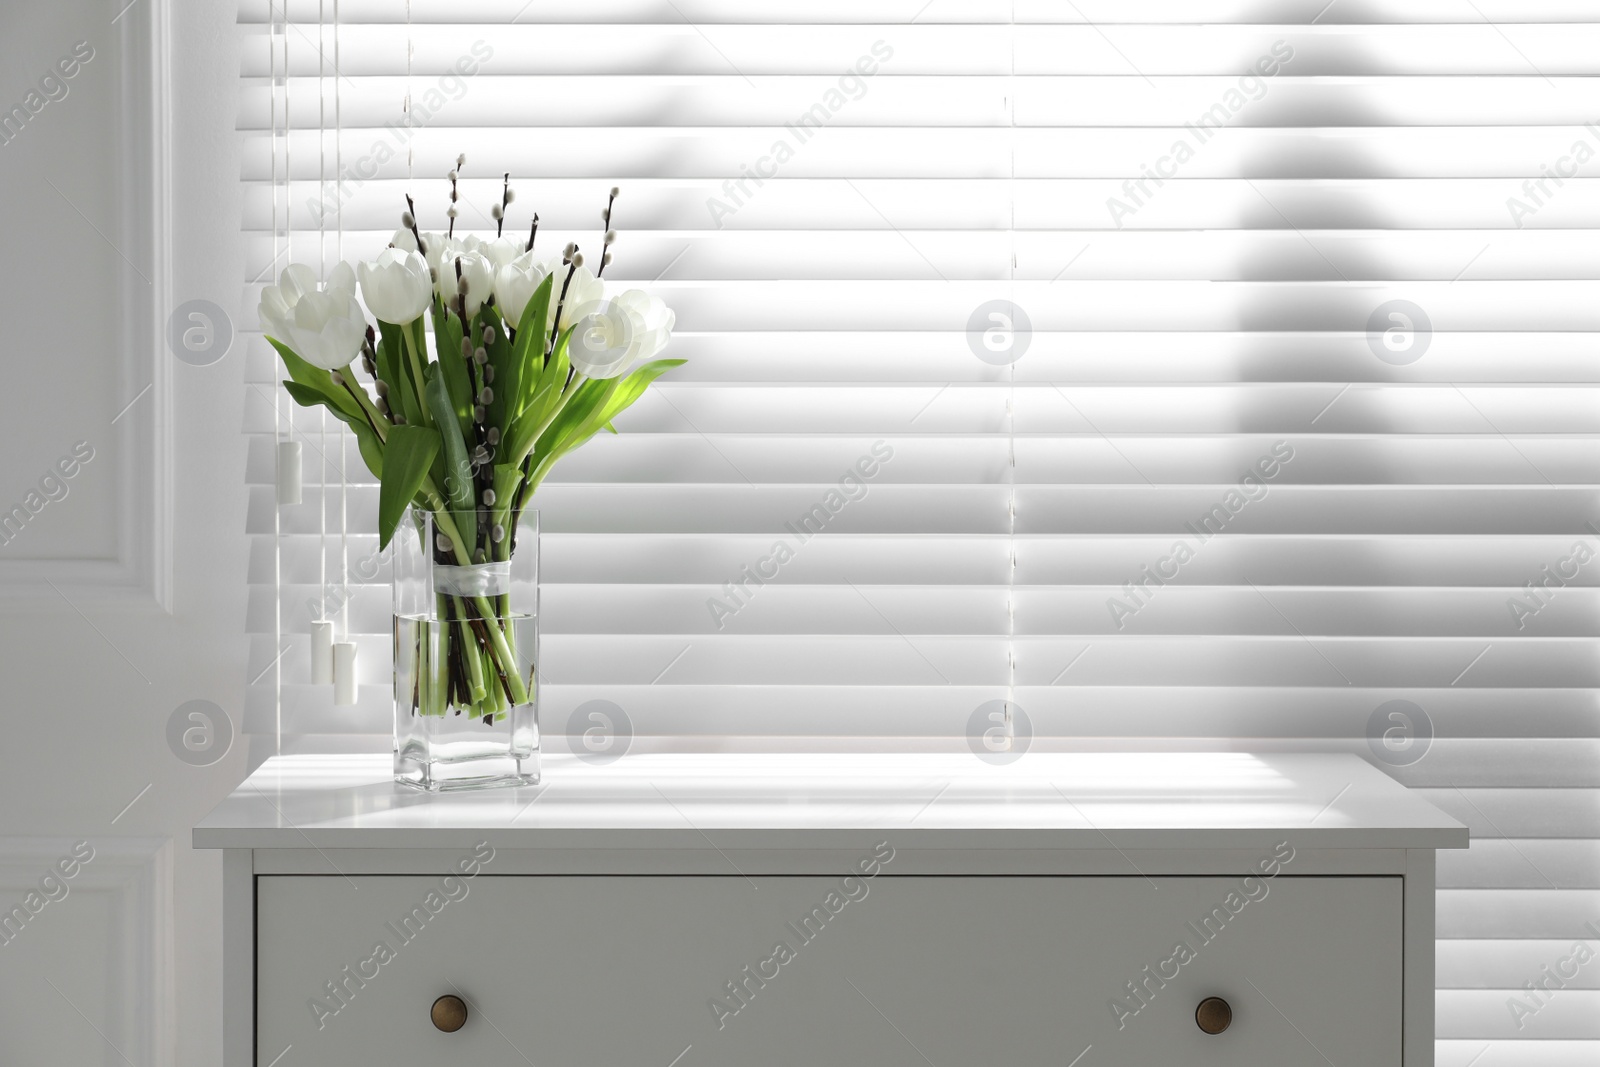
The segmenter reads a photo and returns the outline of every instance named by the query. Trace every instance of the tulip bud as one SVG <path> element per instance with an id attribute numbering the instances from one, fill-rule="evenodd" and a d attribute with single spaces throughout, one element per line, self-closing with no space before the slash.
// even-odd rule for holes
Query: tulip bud
<path id="1" fill-rule="evenodd" d="M 493 489 L 485 489 L 482 494 L 482 501 L 484 506 L 491 507 L 496 503 L 496 495 Z"/>

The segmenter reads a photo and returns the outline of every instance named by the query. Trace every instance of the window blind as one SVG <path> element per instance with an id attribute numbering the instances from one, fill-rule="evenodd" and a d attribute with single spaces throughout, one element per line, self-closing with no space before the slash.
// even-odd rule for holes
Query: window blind
<path id="1" fill-rule="evenodd" d="M 242 2 L 248 306 L 285 261 L 375 255 L 412 192 L 423 228 L 443 228 L 444 172 L 465 151 L 463 227 L 481 232 L 506 170 L 548 249 L 596 242 L 605 189 L 619 183 L 615 279 L 654 288 L 677 310 L 679 368 L 543 487 L 543 720 L 557 730 L 585 700 L 614 701 L 643 738 L 807 737 L 814 745 L 958 740 L 986 701 L 1010 701 L 1039 744 L 1361 750 L 1473 828 L 1472 850 L 1440 857 L 1438 1061 L 1446 1067 L 1591 1063 L 1600 1047 L 1600 962 L 1550 986 L 1579 940 L 1600 946 L 1600 724 L 1596 708 L 1595 228 L 1600 226 L 1600 10 L 1578 0 L 601 0 L 578 5 L 446 0 Z M 388 598 L 381 573 L 367 574 L 377 488 L 337 435 L 273 394 L 278 369 L 257 334 L 250 353 L 252 673 L 249 728 L 304 747 L 381 746 L 388 733 Z M 360 653 L 360 702 L 346 709 L 306 681 L 308 607 L 333 595 Z M 304 502 L 274 506 L 276 440 L 303 441 Z"/>

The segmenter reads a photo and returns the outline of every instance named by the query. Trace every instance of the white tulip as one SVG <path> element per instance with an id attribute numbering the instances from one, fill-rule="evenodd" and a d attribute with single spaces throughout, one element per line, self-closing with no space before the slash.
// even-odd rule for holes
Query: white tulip
<path id="1" fill-rule="evenodd" d="M 475 236 L 467 236 L 462 243 L 463 250 L 479 252 L 486 257 L 497 271 L 525 254 L 525 243 L 521 238 L 505 236 L 489 239 L 481 239 Z"/>
<path id="2" fill-rule="evenodd" d="M 359 350 L 366 330 L 366 322 L 354 298 L 356 278 L 349 264 L 341 262 L 332 271 L 327 283 L 318 285 L 313 270 L 303 264 L 290 264 L 282 273 L 277 286 L 267 285 L 262 292 L 258 312 L 263 330 L 271 337 L 283 343 L 308 362 L 329 370 L 345 367 Z"/>
<path id="3" fill-rule="evenodd" d="M 431 304 L 433 287 L 428 264 L 417 251 L 386 247 L 374 261 L 360 263 L 357 270 L 359 276 L 361 293 L 369 309 L 380 321 L 397 325 L 407 325 L 421 316 Z"/>
<path id="4" fill-rule="evenodd" d="M 569 267 L 556 259 L 550 268 L 556 275 L 552 303 L 559 303 L 561 307 L 560 329 L 564 331 L 582 316 L 597 309 L 605 301 L 605 286 L 603 280 L 596 277 L 587 267 L 581 266 L 572 270 L 570 282 L 567 281 Z M 565 299 L 561 298 L 565 284 Z"/>
<path id="5" fill-rule="evenodd" d="M 649 360 L 658 354 L 670 340 L 675 323 L 675 314 L 661 299 L 641 290 L 628 290 L 617 297 L 615 302 L 627 308 L 634 322 L 634 343 L 632 358 L 636 361 Z"/>
<path id="6" fill-rule="evenodd" d="M 410 228 L 402 227 L 395 230 L 391 236 L 390 245 L 403 251 L 419 251 L 415 235 Z"/>
<path id="7" fill-rule="evenodd" d="M 440 233 L 422 232 L 421 236 L 426 248 L 424 257 L 430 268 L 437 268 L 439 261 L 447 250 L 460 250 L 462 243 L 459 239 L 452 238 Z M 416 236 L 411 229 L 402 227 L 392 234 L 390 243 L 396 248 L 405 251 L 419 251 Z"/>
<path id="8" fill-rule="evenodd" d="M 263 289 L 258 306 L 258 315 L 261 329 L 267 336 L 287 343 L 293 318 L 293 306 L 288 303 L 284 295 L 282 286 L 268 285 Z M 299 302 L 297 293 L 294 301 Z"/>
<path id="9" fill-rule="evenodd" d="M 463 248 L 463 240 L 438 233 L 424 233 L 423 237 L 427 247 L 426 256 L 429 266 L 437 270 L 444 257 L 460 252 Z"/>
<path id="10" fill-rule="evenodd" d="M 500 267 L 496 272 L 494 288 L 495 298 L 507 322 L 514 327 L 519 324 L 529 301 L 551 271 L 550 264 L 537 262 L 531 252 L 526 252 Z M 549 315 L 548 308 L 545 315 L 548 321 Z"/>
<path id="11" fill-rule="evenodd" d="M 495 270 L 488 258 L 479 251 L 447 251 L 441 259 L 437 271 L 437 291 L 448 307 L 455 309 L 461 279 L 467 283 L 466 312 L 469 318 L 475 314 L 494 290 Z M 460 275 L 458 280 L 457 267 L 459 263 Z"/>
<path id="12" fill-rule="evenodd" d="M 607 379 L 620 376 L 631 362 L 630 355 L 633 337 L 633 326 L 630 313 L 613 300 L 596 307 L 592 305 L 576 309 L 567 349 L 568 358 L 573 369 L 586 378 Z"/>
<path id="13" fill-rule="evenodd" d="M 340 261 L 331 272 L 327 283 L 323 288 L 330 291 L 338 289 L 342 289 L 353 294 L 357 291 L 357 281 L 354 269 L 347 261 Z"/>
<path id="14" fill-rule="evenodd" d="M 300 357 L 315 366 L 328 370 L 345 368 L 360 351 L 368 324 L 352 290 L 340 288 L 305 293 L 296 304 L 288 337 L 279 337 Z"/>
<path id="15" fill-rule="evenodd" d="M 568 346 L 568 357 L 574 369 L 588 378 L 605 379 L 623 376 L 639 362 L 657 354 L 668 342 L 676 316 L 662 301 L 639 290 L 630 290 L 613 299 L 575 308 L 575 324 Z"/>

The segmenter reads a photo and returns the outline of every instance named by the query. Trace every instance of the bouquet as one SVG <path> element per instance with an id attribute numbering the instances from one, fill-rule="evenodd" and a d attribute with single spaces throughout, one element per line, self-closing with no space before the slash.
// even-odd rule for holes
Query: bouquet
<path id="1" fill-rule="evenodd" d="M 379 482 L 378 525 L 380 548 L 386 548 L 409 507 L 420 532 L 434 530 L 433 561 L 439 566 L 467 568 L 511 560 L 519 518 L 555 463 L 602 431 L 616 432 L 611 422 L 679 359 L 653 359 L 669 341 L 675 316 L 658 298 L 636 289 L 613 294 L 602 278 L 616 237 L 610 221 L 619 190 L 612 188 L 603 213 L 602 256 L 592 272 L 576 243 L 547 260 L 535 253 L 539 217 L 535 212 L 526 240 L 503 234 L 513 195 L 507 174 L 492 213 L 496 237 L 454 236 L 463 155 L 451 172 L 446 232 L 422 232 L 411 196 L 389 246 L 372 261 L 338 265 L 321 285 L 307 266 L 293 263 L 260 295 L 260 323 L 290 375 L 282 384 L 298 405 L 324 407 L 353 431 L 363 460 Z M 431 684 L 417 683 L 416 713 L 441 716 L 452 706 L 491 722 L 532 699 L 533 671 L 523 676 L 505 596 L 468 589 L 438 599 L 446 638 L 431 667 Z M 371 388 L 351 369 L 358 356 Z M 357 297 L 357 288 L 377 327 L 369 324 Z"/>

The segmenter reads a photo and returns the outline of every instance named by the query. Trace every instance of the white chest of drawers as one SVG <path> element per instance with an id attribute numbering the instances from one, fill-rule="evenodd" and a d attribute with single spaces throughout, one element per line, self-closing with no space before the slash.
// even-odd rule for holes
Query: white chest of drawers
<path id="1" fill-rule="evenodd" d="M 872 1064 L 876 1065 L 1331 1064 L 1337 1067 L 1427 1067 L 1433 1063 L 1433 850 L 1467 845 L 1467 830 L 1353 756 L 1032 754 L 1003 769 L 968 757 L 915 755 L 639 755 L 602 767 L 553 758 L 540 787 L 428 798 L 390 785 L 385 757 L 300 757 L 271 760 L 195 830 L 195 846 L 225 849 L 225 1007 L 228 1067 L 535 1063 L 537 1067 Z"/>

